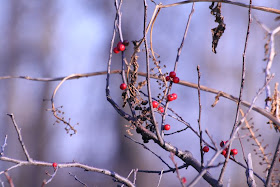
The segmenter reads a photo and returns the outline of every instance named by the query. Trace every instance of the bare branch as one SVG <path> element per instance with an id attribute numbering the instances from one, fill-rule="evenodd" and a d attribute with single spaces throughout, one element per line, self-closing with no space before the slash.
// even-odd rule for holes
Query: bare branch
<path id="1" fill-rule="evenodd" d="M 223 3 L 230 4 L 242 7 L 249 8 L 251 6 L 246 4 L 243 3 L 230 1 L 228 0 L 185 0 L 187 1 L 183 1 L 176 3 L 174 3 L 165 5 L 161 5 L 158 7 L 162 8 L 166 8 L 174 6 L 183 5 L 181 4 L 186 4 L 194 2 L 219 2 Z M 267 12 L 278 14 L 280 14 L 280 10 L 272 8 L 265 7 L 263 6 L 259 6 L 251 5 L 252 10 L 253 9 L 254 9 Z"/>
<path id="2" fill-rule="evenodd" d="M 0 156 L 3 156 L 4 154 L 4 150 L 7 145 L 7 141 L 8 135 L 5 135 L 4 142 L 2 146 L 1 147 Z"/>
<path id="3" fill-rule="evenodd" d="M 280 147 L 280 139 L 279 137 L 278 141 L 275 151 L 272 161 L 269 168 L 267 177 L 265 185 L 266 187 L 270 185 L 271 176 L 273 169 L 273 168 L 275 164 L 275 160 L 277 163 L 276 159 L 279 153 Z"/>
<path id="4" fill-rule="evenodd" d="M 23 141 L 21 133 L 21 128 L 20 130 L 17 124 L 16 125 L 15 119 L 13 114 L 7 114 L 11 119 L 14 126 L 18 135 L 18 139 L 22 147 L 22 148 L 27 160 L 30 161 L 32 161 L 32 158 L 30 157 L 28 152 Z"/>
<path id="5" fill-rule="evenodd" d="M 69 173 L 70 177 L 71 176 L 77 181 L 84 186 L 87 187 L 87 185 L 83 182 L 75 175 L 70 172 Z"/>
<path id="6" fill-rule="evenodd" d="M 76 162 L 72 162 L 74 163 L 64 163 L 58 164 L 58 168 L 70 168 L 74 167 L 83 169 L 87 171 L 90 171 L 99 173 L 110 176 L 117 180 L 118 182 L 123 183 L 128 186 L 130 187 L 134 187 L 135 185 L 130 181 L 124 177 L 120 176 L 118 173 L 114 172 L 104 169 L 94 167 L 83 164 Z M 23 166 L 32 166 L 30 165 L 39 166 L 44 166 L 53 167 L 52 164 L 52 163 L 41 161 L 35 161 L 37 160 L 29 161 L 25 161 L 11 158 L 3 156 L 4 157 L 0 157 L 0 160 L 9 162 L 17 164 L 15 165 L 16 167 Z M 0 175 L 7 171 L 8 169 L 4 171 L 0 171 Z"/>
<path id="7" fill-rule="evenodd" d="M 248 186 L 251 187 L 256 187 L 256 184 L 253 173 L 253 164 L 252 160 L 251 153 L 249 153 L 247 158 L 248 162 L 248 167 L 246 171 L 247 181 Z"/>
<path id="8" fill-rule="evenodd" d="M 215 94 L 219 94 L 219 97 L 222 97 L 230 100 L 234 102 L 238 102 L 238 98 L 230 94 L 211 88 L 201 85 L 200 87 L 202 91 L 203 91 Z M 45 82 L 54 81 L 59 81 L 64 79 L 66 77 L 48 78 L 34 78 L 23 76 L 6 76 L 4 77 L 0 77 L 0 81 L 2 79 L 12 79 L 16 78 L 28 80 L 33 81 L 41 81 Z M 272 115 L 268 112 L 261 108 L 256 106 L 253 106 L 252 110 L 253 110 L 266 117 L 272 121 L 273 122 L 279 127 L 280 127 L 280 122 L 276 117 Z M 109 94 L 107 97 L 107 99 L 113 106 L 121 116 L 123 116 L 126 120 L 131 121 L 132 117 L 128 114 L 121 110 L 121 108 L 114 102 Z M 69 78 L 69 80 L 73 79 L 86 78 L 93 76 L 102 75 L 106 75 L 108 71 L 103 71 L 101 72 L 96 72 L 81 74 L 76 74 L 76 77 Z M 185 86 L 196 89 L 199 88 L 197 84 L 181 80 L 180 81 L 180 82 L 176 84 L 180 85 Z M 244 106 L 249 108 L 251 106 L 249 102 L 243 100 L 241 103 Z M 121 70 L 114 70 L 109 72 L 111 73 L 109 74 L 117 74 L 121 73 Z M 162 80 L 162 78 L 154 75 L 150 75 L 150 79 L 151 78 L 159 80 Z M 138 75 L 146 77 L 146 73 L 142 72 L 137 72 Z M 109 92 L 110 94 L 110 89 Z"/>
<path id="9" fill-rule="evenodd" d="M 248 23 L 246 37 L 245 42 L 244 49 L 242 57 L 242 73 L 240 89 L 238 102 L 237 103 L 237 109 L 234 123 L 231 134 L 230 135 L 230 139 L 233 135 L 233 133 L 236 128 L 238 124 L 239 112 L 241 106 L 241 102 L 243 94 L 243 90 L 245 82 L 246 68 L 246 61 L 245 61 L 247 49 L 248 40 L 250 31 L 250 27 L 252 19 L 251 16 L 252 0 L 250 0 L 250 4 L 248 12 Z M 225 162 L 221 170 L 221 172 L 219 178 L 219 182 L 222 183 L 224 174 L 226 169 L 230 154 L 227 154 Z M 230 143 L 228 148 L 229 152 L 231 150 L 231 146 L 232 144 Z M 239 136 L 238 132 L 237 133 Z M 266 85 L 268 85 L 267 83 Z"/>

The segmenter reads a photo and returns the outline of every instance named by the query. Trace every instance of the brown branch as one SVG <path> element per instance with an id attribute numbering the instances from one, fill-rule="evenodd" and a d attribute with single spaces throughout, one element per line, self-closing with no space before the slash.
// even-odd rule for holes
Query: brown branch
<path id="1" fill-rule="evenodd" d="M 19 129 L 18 125 L 17 125 L 13 114 L 7 114 L 11 119 L 14 126 L 16 130 L 18 137 L 18 139 L 20 143 L 22 148 L 27 160 L 30 161 L 34 160 L 30 157 L 30 156 L 26 148 L 21 135 L 21 129 Z"/>
<path id="2" fill-rule="evenodd" d="M 64 79 L 66 77 L 46 78 L 37 78 L 26 76 L 3 76 L 5 77 L 0 77 L 0 81 L 2 79 L 23 79 L 33 81 L 49 82 L 52 81 L 60 81 Z M 201 85 L 201 90 L 207 92 L 219 95 L 219 96 L 230 100 L 234 102 L 238 102 L 238 98 L 230 94 L 211 88 Z M 273 122 L 279 127 L 280 127 L 280 121 L 274 116 L 270 114 L 270 113 L 259 107 L 253 106 L 252 110 L 253 110 L 264 116 L 269 119 Z M 107 74 L 107 71 L 103 71 L 99 72 L 95 72 L 82 74 L 77 74 L 71 78 L 69 78 L 69 80 L 92 77 L 92 76 L 105 75 Z M 124 112 L 119 110 L 120 108 L 111 98 L 109 94 L 109 102 L 115 104 L 113 105 L 114 109 L 116 107 L 119 114 L 123 116 L 126 120 L 132 120 L 131 116 L 128 114 Z M 180 82 L 176 84 L 180 85 L 185 86 L 196 89 L 199 88 L 197 84 L 181 80 L 180 81 Z M 245 101 L 241 101 L 242 105 L 249 108 L 251 106 L 249 102 Z M 110 70 L 110 74 L 118 74 L 122 71 L 120 70 Z M 150 77 L 151 78 L 159 80 L 162 80 L 162 78 L 151 74 Z M 146 77 L 146 73 L 142 72 L 137 72 L 138 75 Z M 106 86 L 106 92 L 108 91 Z M 109 92 L 110 94 L 110 89 Z"/>
<path id="3" fill-rule="evenodd" d="M 6 171 L 5 173 L 4 173 L 7 180 L 10 186 L 10 187 L 14 187 L 14 184 L 12 179 Z"/>
<path id="4" fill-rule="evenodd" d="M 203 144 L 202 137 L 201 122 L 201 107 L 202 109 L 201 102 L 200 86 L 200 78 L 201 76 L 199 68 L 200 68 L 198 64 L 197 68 L 198 80 L 198 94 L 199 108 L 199 112 L 198 123 L 199 131 L 200 147 L 201 163 L 202 168 L 204 164 L 204 154 L 202 149 L 204 148 L 201 146 L 203 146 L 202 142 Z"/>
<path id="5" fill-rule="evenodd" d="M 110 176 L 117 180 L 119 182 L 123 183 L 128 186 L 130 187 L 134 187 L 136 185 L 133 185 L 131 181 L 130 181 L 124 177 L 119 175 L 118 173 L 110 171 L 110 170 L 103 169 L 90 166 L 76 162 L 72 162 L 74 163 L 64 163 L 58 164 L 57 168 L 72 168 L 72 167 L 84 169 L 86 171 L 90 171 L 100 173 L 105 175 Z M 41 161 L 35 161 L 37 160 L 29 161 L 25 161 L 11 158 L 3 156 L 4 157 L 0 157 L 0 160 L 5 161 L 12 163 L 15 163 L 17 167 L 22 166 L 42 166 L 53 167 L 52 164 L 52 163 Z M 9 168 L 4 171 L 0 171 L 0 175 L 7 171 L 8 170 L 12 170 Z"/>
<path id="6" fill-rule="evenodd" d="M 52 112 L 55 118 L 60 121 L 67 125 L 76 135 L 77 131 L 70 123 L 70 119 L 68 123 L 64 118 L 65 117 L 59 117 L 57 113 L 58 110 L 57 109 L 54 104 L 54 99 L 57 92 L 61 85 L 67 80 L 73 77 L 75 77 L 79 74 L 72 74 L 68 76 L 63 79 L 62 80 L 57 86 L 54 91 L 51 98 L 52 110 Z"/>
<path id="7" fill-rule="evenodd" d="M 144 36 L 144 41 L 146 56 L 146 73 L 147 71 L 146 78 L 147 84 L 148 98 L 150 109 L 150 110 L 152 117 L 152 121 L 155 126 L 156 132 L 157 137 L 160 144 L 161 145 L 165 144 L 164 143 L 164 142 L 161 135 L 159 130 L 159 126 L 157 122 L 155 117 L 154 110 L 152 108 L 152 99 L 151 92 L 150 75 L 149 57 L 148 45 L 146 35 L 146 30 L 145 32 L 146 27 L 147 13 L 147 5 L 146 0 L 144 0 L 144 28 L 143 32 Z"/>
<path id="8" fill-rule="evenodd" d="M 248 8 L 251 6 L 243 3 L 230 1 L 228 0 L 185 0 L 187 1 L 183 1 L 175 3 L 164 5 L 159 5 L 160 8 L 166 8 L 180 5 L 185 4 L 191 3 L 194 2 L 219 2 L 223 3 L 230 4 L 242 7 Z M 272 8 L 262 6 L 258 6 L 252 5 L 251 8 L 254 9 L 267 12 L 278 14 L 280 14 L 280 10 Z"/>

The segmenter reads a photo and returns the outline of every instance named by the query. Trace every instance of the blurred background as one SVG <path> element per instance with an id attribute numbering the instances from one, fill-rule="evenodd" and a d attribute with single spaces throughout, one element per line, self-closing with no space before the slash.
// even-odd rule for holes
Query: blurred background
<path id="1" fill-rule="evenodd" d="M 64 129 L 64 125 L 55 123 L 55 119 L 50 111 L 51 105 L 50 100 L 52 93 L 59 82 L 40 82 L 17 79 L 0 80 L 0 94 L 2 98 L 0 108 L 0 145 L 8 134 L 8 145 L 5 149 L 5 156 L 20 159 L 25 159 L 14 128 L 10 119 L 5 113 L 13 113 L 22 133 L 25 144 L 32 158 L 36 160 L 61 163 L 76 161 L 96 167 L 112 170 L 126 177 L 132 169 L 160 170 L 168 168 L 161 161 L 140 146 L 125 138 L 128 122 L 122 119 L 106 100 L 105 93 L 105 83 L 106 79 L 104 75 L 67 81 L 59 89 L 55 98 L 55 106 L 63 106 L 62 110 L 66 119 L 70 118 L 73 125 L 77 123 L 77 134 L 70 137 Z M 21 0 L 21 1 L 12 0 L 1 3 L 0 12 L 0 76 L 56 77 L 79 73 L 106 71 L 115 14 L 114 1 L 94 0 L 66 0 L 49 1 Z M 222 12 L 226 25 L 226 29 L 218 45 L 216 55 L 211 50 L 212 38 L 211 29 L 218 26 L 208 7 L 211 3 L 196 3 L 189 30 L 178 66 L 177 74 L 181 80 L 197 83 L 196 67 L 200 64 L 201 84 L 233 95 L 238 97 L 241 77 L 242 56 L 248 21 L 248 9 L 223 3 Z M 173 71 L 174 64 L 191 8 L 191 3 L 185 5 L 162 9 L 154 26 L 153 39 L 153 49 L 160 57 L 163 72 Z M 218 143 L 229 138 L 236 112 L 236 103 L 222 98 L 216 106 L 211 108 L 215 94 L 201 92 L 202 116 L 201 122 L 203 130 L 208 129 L 214 140 Z M 264 82 L 264 45 L 267 41 L 264 30 L 253 20 L 249 37 L 246 62 L 246 79 L 243 99 L 250 102 Z M 143 31 L 143 1 L 131 0 L 122 4 L 122 28 L 124 39 L 131 41 L 141 39 Z M 172 89 L 178 96 L 177 102 L 173 102 L 169 105 L 197 130 L 198 102 L 197 90 L 174 84 Z M 73 168 L 59 170 L 56 176 L 48 186 L 82 186 L 67 173 L 72 173 L 89 186 L 117 186 L 110 177 Z M 40 186 L 43 180 L 48 178 L 44 171 L 52 173 L 54 169 L 45 167 L 20 167 L 9 172 L 16 186 Z M 268 120 L 256 112 L 252 112 L 250 117 L 255 129 L 260 129 L 262 145 L 268 145 L 265 153 L 272 153 L 280 136 L 266 124 Z M 188 130 L 173 136 L 168 136 L 164 139 L 183 150 L 190 150 L 196 158 L 200 160 L 199 139 L 189 130 Z M 223 183 L 241 187 L 246 181 L 244 169 L 230 161 Z M 250 151 L 253 155 L 254 169 L 264 178 L 264 165 L 260 165 L 261 158 L 253 151 L 252 141 L 247 142 L 248 132 L 243 130 L 241 134 L 246 156 Z M 279 21 L 274 21 L 276 14 L 252 10 L 252 14 L 269 28 L 273 29 L 279 26 Z M 120 75 L 111 75 L 111 95 L 116 102 L 122 105 L 120 85 L 121 81 Z M 138 173 L 137 178 L 137 186 L 157 186 L 159 175 Z M 276 74 L 270 85 L 273 91 L 275 82 L 280 81 L 280 56 L 276 55 L 271 71 Z M 175 174 L 168 173 L 163 176 L 160 186 L 180 186 Z M 163 158 L 173 167 L 169 154 L 151 142 L 146 145 Z M 254 5 L 265 6 L 280 9 L 280 2 L 276 0 L 268 1 L 253 1 Z M 198 174 L 192 167 L 187 170 L 180 170 L 180 175 L 186 177 L 188 184 Z M 167 117 L 166 123 L 171 124 L 171 132 L 184 128 L 184 125 Z M 121 55 L 113 54 L 112 69 L 121 69 Z M 232 146 L 240 151 L 236 159 L 244 164 L 239 141 L 235 140 Z M 139 71 L 145 71 L 145 62 L 144 53 L 140 53 L 139 61 L 140 65 Z M 148 19 L 152 15 L 155 5 L 148 0 Z M 279 33 L 275 38 L 275 49 L 277 55 L 280 51 Z M 265 93 L 257 100 L 257 106 L 264 108 Z M 14 164 L 0 161 L 0 172 Z M 129 61 L 133 50 L 133 46 L 129 45 L 125 55 Z M 154 97 L 160 92 L 154 79 L 152 92 Z M 209 160 L 215 152 L 211 151 L 205 155 L 205 161 Z M 218 179 L 220 169 L 209 170 Z M 196 186 L 206 186 L 208 184 L 202 179 Z M 138 134 L 133 131 L 133 138 L 142 141 Z M 0 179 L 8 187 L 5 176 L 1 174 Z M 222 162 L 224 158 L 220 156 L 215 163 Z M 172 3 L 176 1 L 166 0 L 163 4 Z M 115 45 L 120 41 L 117 34 Z M 178 165 L 183 164 L 177 158 Z M 205 134 L 204 138 L 210 142 Z M 262 184 L 256 179 L 258 185 Z M 161 118 L 157 113 L 157 119 Z"/>

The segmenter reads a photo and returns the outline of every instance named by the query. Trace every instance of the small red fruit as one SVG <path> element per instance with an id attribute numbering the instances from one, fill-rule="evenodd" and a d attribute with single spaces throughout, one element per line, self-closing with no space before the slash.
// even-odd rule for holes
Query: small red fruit
<path id="1" fill-rule="evenodd" d="M 208 152 L 209 151 L 209 147 L 208 146 L 204 146 L 202 150 L 204 151 L 202 152 Z"/>
<path id="2" fill-rule="evenodd" d="M 157 101 L 153 101 L 152 104 L 153 108 L 157 108 L 159 104 L 158 103 Z"/>
<path id="3" fill-rule="evenodd" d="M 185 177 L 182 177 L 181 180 L 184 185 L 187 181 Z"/>
<path id="4" fill-rule="evenodd" d="M 166 76 L 165 80 L 166 78 L 166 81 L 169 81 L 170 80 L 170 76 Z"/>
<path id="5" fill-rule="evenodd" d="M 238 154 L 238 150 L 236 149 L 232 149 L 230 153 L 230 154 L 234 156 Z"/>
<path id="6" fill-rule="evenodd" d="M 114 53 L 118 54 L 120 52 L 116 46 L 113 50 L 114 52 Z"/>
<path id="7" fill-rule="evenodd" d="M 124 51 L 125 49 L 125 45 L 121 42 L 120 41 L 117 45 L 118 50 L 120 51 Z"/>
<path id="8" fill-rule="evenodd" d="M 172 78 L 176 77 L 176 72 L 172 71 L 169 73 L 170 78 L 171 77 Z"/>
<path id="9" fill-rule="evenodd" d="M 164 130 L 170 130 L 170 126 L 171 125 L 168 124 L 164 125 Z"/>
<path id="10" fill-rule="evenodd" d="M 158 109 L 159 112 L 164 113 L 164 108 L 160 106 Z"/>
<path id="11" fill-rule="evenodd" d="M 173 98 L 172 94 L 169 94 L 167 97 L 168 102 L 169 101 L 173 101 L 174 100 L 174 96 Z"/>
<path id="12" fill-rule="evenodd" d="M 178 77 L 174 77 L 173 80 L 174 83 L 179 83 L 180 79 Z"/>
<path id="13" fill-rule="evenodd" d="M 121 90 L 125 90 L 127 87 L 128 86 L 124 83 L 123 82 L 120 86 L 120 87 Z"/>
<path id="14" fill-rule="evenodd" d="M 227 152 L 228 151 L 224 150 L 220 153 L 225 156 Z"/>
<path id="15" fill-rule="evenodd" d="M 176 93 L 172 93 L 173 99 L 174 100 L 178 99 L 177 98 L 177 94 Z"/>
<path id="16" fill-rule="evenodd" d="M 55 168 L 57 168 L 57 163 L 55 162 L 51 165 Z"/>

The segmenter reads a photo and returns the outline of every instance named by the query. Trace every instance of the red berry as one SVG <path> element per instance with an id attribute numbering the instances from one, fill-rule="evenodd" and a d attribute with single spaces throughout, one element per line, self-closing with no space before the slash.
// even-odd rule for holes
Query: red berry
<path id="1" fill-rule="evenodd" d="M 164 130 L 170 130 L 170 126 L 171 125 L 168 124 L 164 125 Z"/>
<path id="2" fill-rule="evenodd" d="M 124 40 L 123 43 L 126 47 L 127 46 L 129 45 L 129 41 L 128 40 Z"/>
<path id="3" fill-rule="evenodd" d="M 172 94 L 169 94 L 167 97 L 168 102 L 169 101 L 173 101 L 174 100 L 174 96 L 173 98 Z"/>
<path id="4" fill-rule="evenodd" d="M 113 50 L 114 52 L 114 53 L 118 54 L 120 52 L 116 46 Z"/>
<path id="5" fill-rule="evenodd" d="M 187 181 L 185 177 L 182 177 L 181 180 L 184 185 Z"/>
<path id="6" fill-rule="evenodd" d="M 153 108 L 157 108 L 159 104 L 158 103 L 157 101 L 153 101 L 152 104 Z"/>
<path id="7" fill-rule="evenodd" d="M 209 151 L 209 147 L 208 146 L 204 146 L 202 150 L 204 151 L 202 152 L 208 152 Z"/>
<path id="8" fill-rule="evenodd" d="M 230 154 L 234 156 L 238 154 L 238 150 L 236 149 L 232 149 L 230 153 Z"/>
<path id="9" fill-rule="evenodd" d="M 128 86 L 124 83 L 123 82 L 120 86 L 120 87 L 121 90 L 125 90 L 127 87 Z"/>
<path id="10" fill-rule="evenodd" d="M 121 42 L 120 41 L 117 45 L 118 50 L 120 51 L 124 51 L 125 49 L 125 45 Z"/>
<path id="11" fill-rule="evenodd" d="M 57 163 L 55 162 L 51 165 L 55 168 L 57 168 Z"/>
<path id="12" fill-rule="evenodd" d="M 223 150 L 221 154 L 225 156 L 227 152 L 226 150 Z"/>
<path id="13" fill-rule="evenodd" d="M 164 113 L 164 108 L 160 106 L 158 109 L 159 112 Z"/>
<path id="14" fill-rule="evenodd" d="M 178 99 L 177 98 L 177 94 L 176 93 L 172 93 L 173 99 L 174 100 Z"/>
<path id="15" fill-rule="evenodd" d="M 172 71 L 169 73 L 170 78 L 171 77 L 172 78 L 176 77 L 176 72 Z"/>
<path id="16" fill-rule="evenodd" d="M 179 83 L 180 79 L 178 77 L 174 77 L 173 80 L 174 83 Z"/>
<path id="17" fill-rule="evenodd" d="M 170 80 L 170 76 L 166 76 L 165 80 L 166 78 L 166 81 L 169 81 Z"/>

